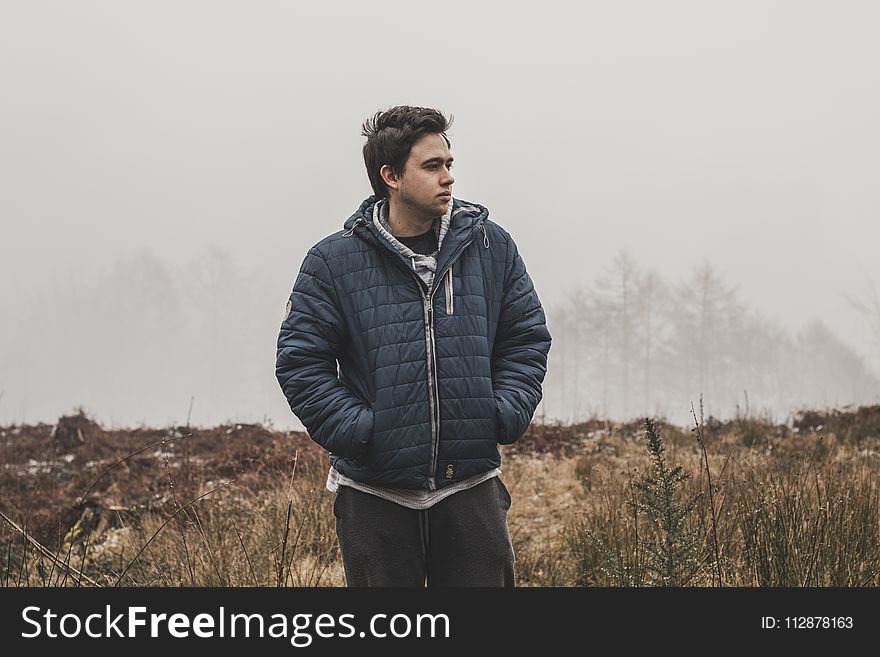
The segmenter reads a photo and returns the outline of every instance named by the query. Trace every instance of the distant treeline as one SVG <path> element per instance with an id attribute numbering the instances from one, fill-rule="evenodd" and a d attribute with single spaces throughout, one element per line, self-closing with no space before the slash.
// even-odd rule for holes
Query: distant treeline
<path id="1" fill-rule="evenodd" d="M 590 285 L 578 285 L 567 296 L 567 303 L 546 309 L 553 339 L 542 405 L 544 416 L 572 420 L 591 416 L 625 418 L 660 414 L 681 423 L 689 413 L 691 401 L 699 413 L 699 398 L 702 393 L 707 414 L 723 417 L 763 414 L 782 421 L 795 409 L 828 407 L 875 402 L 880 398 L 880 381 L 853 349 L 844 343 L 819 319 L 793 335 L 751 307 L 710 263 L 697 267 L 685 281 L 667 282 L 655 271 L 643 269 L 626 251 L 619 252 L 604 273 Z"/>

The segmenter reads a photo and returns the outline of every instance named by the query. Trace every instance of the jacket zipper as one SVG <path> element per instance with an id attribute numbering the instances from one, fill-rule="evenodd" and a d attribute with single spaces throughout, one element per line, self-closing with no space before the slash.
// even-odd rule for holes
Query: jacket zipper
<path id="1" fill-rule="evenodd" d="M 432 431 L 432 456 L 430 468 L 429 485 L 429 490 L 436 490 L 436 471 L 439 454 L 439 428 L 440 418 L 439 395 L 439 383 L 437 377 L 437 369 L 433 306 L 433 296 L 437 289 L 436 283 L 428 295 L 422 289 L 422 281 L 414 271 L 412 273 L 417 282 L 419 290 L 423 297 L 425 318 L 427 359 L 428 363 L 429 399 L 432 405 L 431 411 Z M 471 235 L 454 253 L 447 268 L 439 276 L 435 275 L 434 282 L 443 279 L 447 271 L 451 273 L 454 262 L 459 255 L 474 239 L 477 229 Z M 447 286 L 447 291 L 452 289 Z"/>
<path id="2" fill-rule="evenodd" d="M 426 353 L 427 361 L 429 401 L 430 405 L 432 454 L 429 475 L 429 490 L 436 490 L 435 470 L 439 451 L 439 413 L 438 384 L 436 378 L 436 361 L 432 305 L 432 297 L 425 294 L 419 285 L 421 295 L 422 293 L 425 324 Z"/>

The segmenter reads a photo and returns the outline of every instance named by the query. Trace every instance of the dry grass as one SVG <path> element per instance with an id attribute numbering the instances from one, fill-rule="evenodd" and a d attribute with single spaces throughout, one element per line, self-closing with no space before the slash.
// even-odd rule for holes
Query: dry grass
<path id="1" fill-rule="evenodd" d="M 0 585 L 13 586 L 340 586 L 344 579 L 335 536 L 331 494 L 324 489 L 327 459 L 304 435 L 272 431 L 250 425 L 230 425 L 207 430 L 170 429 L 109 432 L 81 422 L 86 431 L 67 433 L 62 445 L 51 425 L 0 428 L 2 511 L 7 517 L 0 556 Z M 684 555 L 694 563 L 686 585 L 725 586 L 877 586 L 880 582 L 880 443 L 873 409 L 860 409 L 850 418 L 841 412 L 830 416 L 842 435 L 808 424 L 793 429 L 752 418 L 723 423 L 708 420 L 704 427 L 705 457 L 693 432 L 662 426 L 666 462 L 688 474 L 671 506 L 699 496 L 682 529 L 700 539 Z M 653 472 L 640 422 L 614 425 L 596 420 L 575 426 L 533 425 L 521 442 L 505 448 L 502 476 L 514 499 L 509 518 L 519 586 L 612 586 L 655 585 L 661 582 L 647 555 L 667 538 L 663 524 L 638 505 L 640 483 Z M 715 529 L 713 533 L 706 464 L 711 472 Z M 124 457 L 158 440 L 159 446 L 122 461 Z M 83 504 L 79 500 L 106 469 Z"/>
<path id="2" fill-rule="evenodd" d="M 690 585 L 701 586 L 718 585 L 716 572 L 721 571 L 723 586 L 863 586 L 880 584 L 880 484 L 880 457 L 875 439 L 858 446 L 841 442 L 834 435 L 812 434 L 770 441 L 760 449 L 743 445 L 742 436 L 733 432 L 722 435 L 707 446 L 716 509 L 719 565 L 716 561 L 706 477 L 701 455 L 695 446 L 675 448 L 672 460 L 693 476 L 683 487 L 683 497 L 701 494 L 701 499 L 687 525 L 704 538 L 693 554 L 700 565 Z M 659 538 L 655 520 L 628 507 L 633 497 L 632 483 L 649 470 L 645 453 L 633 452 L 629 443 L 614 455 L 581 455 L 578 467 L 586 494 L 560 537 L 558 558 L 572 568 L 573 578 L 566 584 L 618 586 L 650 584 L 642 544 Z M 587 535 L 601 537 L 609 548 L 610 556 Z"/>

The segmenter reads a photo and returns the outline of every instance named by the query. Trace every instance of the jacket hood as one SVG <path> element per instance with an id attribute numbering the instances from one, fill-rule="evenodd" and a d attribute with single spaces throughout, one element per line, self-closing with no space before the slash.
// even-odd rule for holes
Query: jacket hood
<path id="1" fill-rule="evenodd" d="M 466 239 L 476 230 L 480 228 L 489 215 L 488 209 L 480 204 L 465 201 L 454 197 L 451 201 L 453 205 L 448 233 L 444 238 L 456 242 Z M 370 225 L 372 221 L 374 207 L 379 198 L 375 195 L 371 195 L 362 202 L 358 208 L 344 223 L 344 229 L 362 236 L 366 231 L 354 229 Z M 375 235 L 369 233 L 378 241 Z"/>

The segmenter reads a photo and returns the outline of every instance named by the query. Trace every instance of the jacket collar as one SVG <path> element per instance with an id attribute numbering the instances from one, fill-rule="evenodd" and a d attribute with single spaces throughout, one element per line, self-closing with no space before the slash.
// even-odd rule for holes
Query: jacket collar
<path id="1" fill-rule="evenodd" d="M 388 221 L 388 203 L 386 199 L 382 199 L 373 204 L 373 224 L 381 235 L 398 251 L 408 258 L 417 258 L 421 260 L 431 259 L 436 263 L 435 257 L 436 253 L 425 255 L 415 253 L 392 234 Z M 446 213 L 436 218 L 433 223 L 432 228 L 437 239 L 438 249 L 442 247 L 442 243 L 449 226 L 452 209 L 452 204 L 450 203 Z"/>
<path id="2" fill-rule="evenodd" d="M 461 244 L 468 241 L 476 231 L 482 227 L 489 214 L 488 209 L 479 204 L 453 198 L 449 225 L 441 245 L 438 257 L 438 267 L 457 250 Z M 372 221 L 374 206 L 379 199 L 375 195 L 371 195 L 362 202 L 359 207 L 343 224 L 347 235 L 353 234 L 373 245 L 382 245 L 391 250 L 391 246 L 386 240 L 381 239 Z"/>

